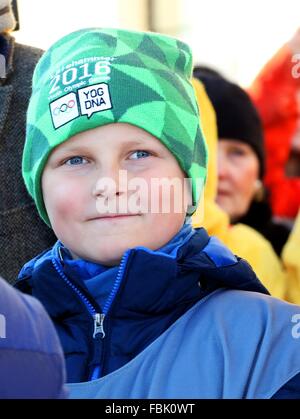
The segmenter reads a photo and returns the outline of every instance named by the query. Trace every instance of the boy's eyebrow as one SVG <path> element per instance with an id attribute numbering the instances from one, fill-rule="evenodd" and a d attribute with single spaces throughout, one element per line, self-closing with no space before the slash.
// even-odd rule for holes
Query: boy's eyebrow
<path id="1" fill-rule="evenodd" d="M 81 145 L 72 145 L 68 144 L 67 146 L 57 150 L 56 156 L 57 155 L 62 155 L 72 153 L 70 154 L 77 153 L 81 153 L 90 152 L 91 148 L 90 147 L 83 144 Z M 141 146 L 145 147 L 156 146 L 153 143 L 146 140 L 127 140 L 129 141 L 125 141 L 120 144 L 122 148 L 128 148 L 137 146 Z"/>
<path id="2" fill-rule="evenodd" d="M 123 143 L 124 147 L 139 146 L 149 146 L 153 145 L 152 141 L 149 145 L 149 141 L 145 140 L 141 139 L 143 140 L 129 140 Z"/>
<path id="3" fill-rule="evenodd" d="M 53 155 L 58 156 L 56 157 L 62 156 L 66 154 L 71 154 L 82 153 L 88 150 L 89 149 L 85 146 L 69 146 L 69 145 L 66 147 L 61 147 L 57 149 L 54 150 Z"/>
<path id="4" fill-rule="evenodd" d="M 161 151 L 165 148 L 163 144 L 157 140 L 157 141 L 145 138 L 144 140 L 143 136 L 140 140 L 129 140 L 125 142 L 124 143 L 124 148 L 135 147 L 140 146 L 138 147 L 145 148 L 150 148 L 154 150 Z"/>

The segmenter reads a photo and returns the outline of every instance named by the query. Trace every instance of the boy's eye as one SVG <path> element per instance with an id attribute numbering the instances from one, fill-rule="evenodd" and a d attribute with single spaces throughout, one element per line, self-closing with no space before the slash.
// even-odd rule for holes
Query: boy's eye
<path id="1" fill-rule="evenodd" d="M 146 157 L 150 156 L 150 153 L 148 151 L 142 150 L 138 150 L 136 151 L 132 153 L 131 152 L 130 158 L 134 160 L 137 159 L 145 158 Z"/>
<path id="2" fill-rule="evenodd" d="M 65 161 L 64 164 L 69 165 L 80 165 L 86 163 L 87 161 L 86 159 L 80 156 L 76 156 L 72 157 Z"/>

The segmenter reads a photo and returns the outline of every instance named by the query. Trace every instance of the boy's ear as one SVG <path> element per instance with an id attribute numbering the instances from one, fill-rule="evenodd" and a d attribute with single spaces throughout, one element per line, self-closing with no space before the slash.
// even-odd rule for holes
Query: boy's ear
<path id="1" fill-rule="evenodd" d="M 186 203 L 186 214 L 188 215 L 192 215 L 196 210 L 197 206 L 193 204 L 193 197 L 191 188 L 189 187 L 187 192 Z"/>
<path id="2" fill-rule="evenodd" d="M 186 211 L 187 216 L 192 216 L 192 215 L 196 210 L 197 207 L 196 206 L 191 204 L 192 205 L 188 205 L 187 208 L 187 213 Z"/>

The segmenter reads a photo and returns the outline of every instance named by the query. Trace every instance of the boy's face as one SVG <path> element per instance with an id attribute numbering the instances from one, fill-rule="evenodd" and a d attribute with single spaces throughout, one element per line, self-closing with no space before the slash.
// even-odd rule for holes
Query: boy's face
<path id="1" fill-rule="evenodd" d="M 72 252 L 73 256 L 110 266 L 117 265 L 126 249 L 138 246 L 144 246 L 154 250 L 160 248 L 174 237 L 183 225 L 190 196 L 189 188 L 184 180 L 185 176 L 176 159 L 161 142 L 144 130 L 128 124 L 118 123 L 103 126 L 77 134 L 56 148 L 50 156 L 42 176 L 42 186 L 44 201 L 52 227 L 59 240 Z M 165 186 L 159 187 L 161 179 L 165 178 Z M 173 187 L 167 188 L 171 181 Z"/>

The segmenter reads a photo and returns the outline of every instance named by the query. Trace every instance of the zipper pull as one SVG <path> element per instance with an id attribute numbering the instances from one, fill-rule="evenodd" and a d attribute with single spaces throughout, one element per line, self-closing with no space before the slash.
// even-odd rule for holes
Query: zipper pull
<path id="1" fill-rule="evenodd" d="M 94 320 L 94 327 L 93 338 L 95 339 L 100 332 L 102 335 L 102 340 L 105 336 L 105 332 L 104 331 L 103 324 L 105 316 L 105 314 L 99 313 L 101 314 L 97 313 L 93 316 Z"/>

